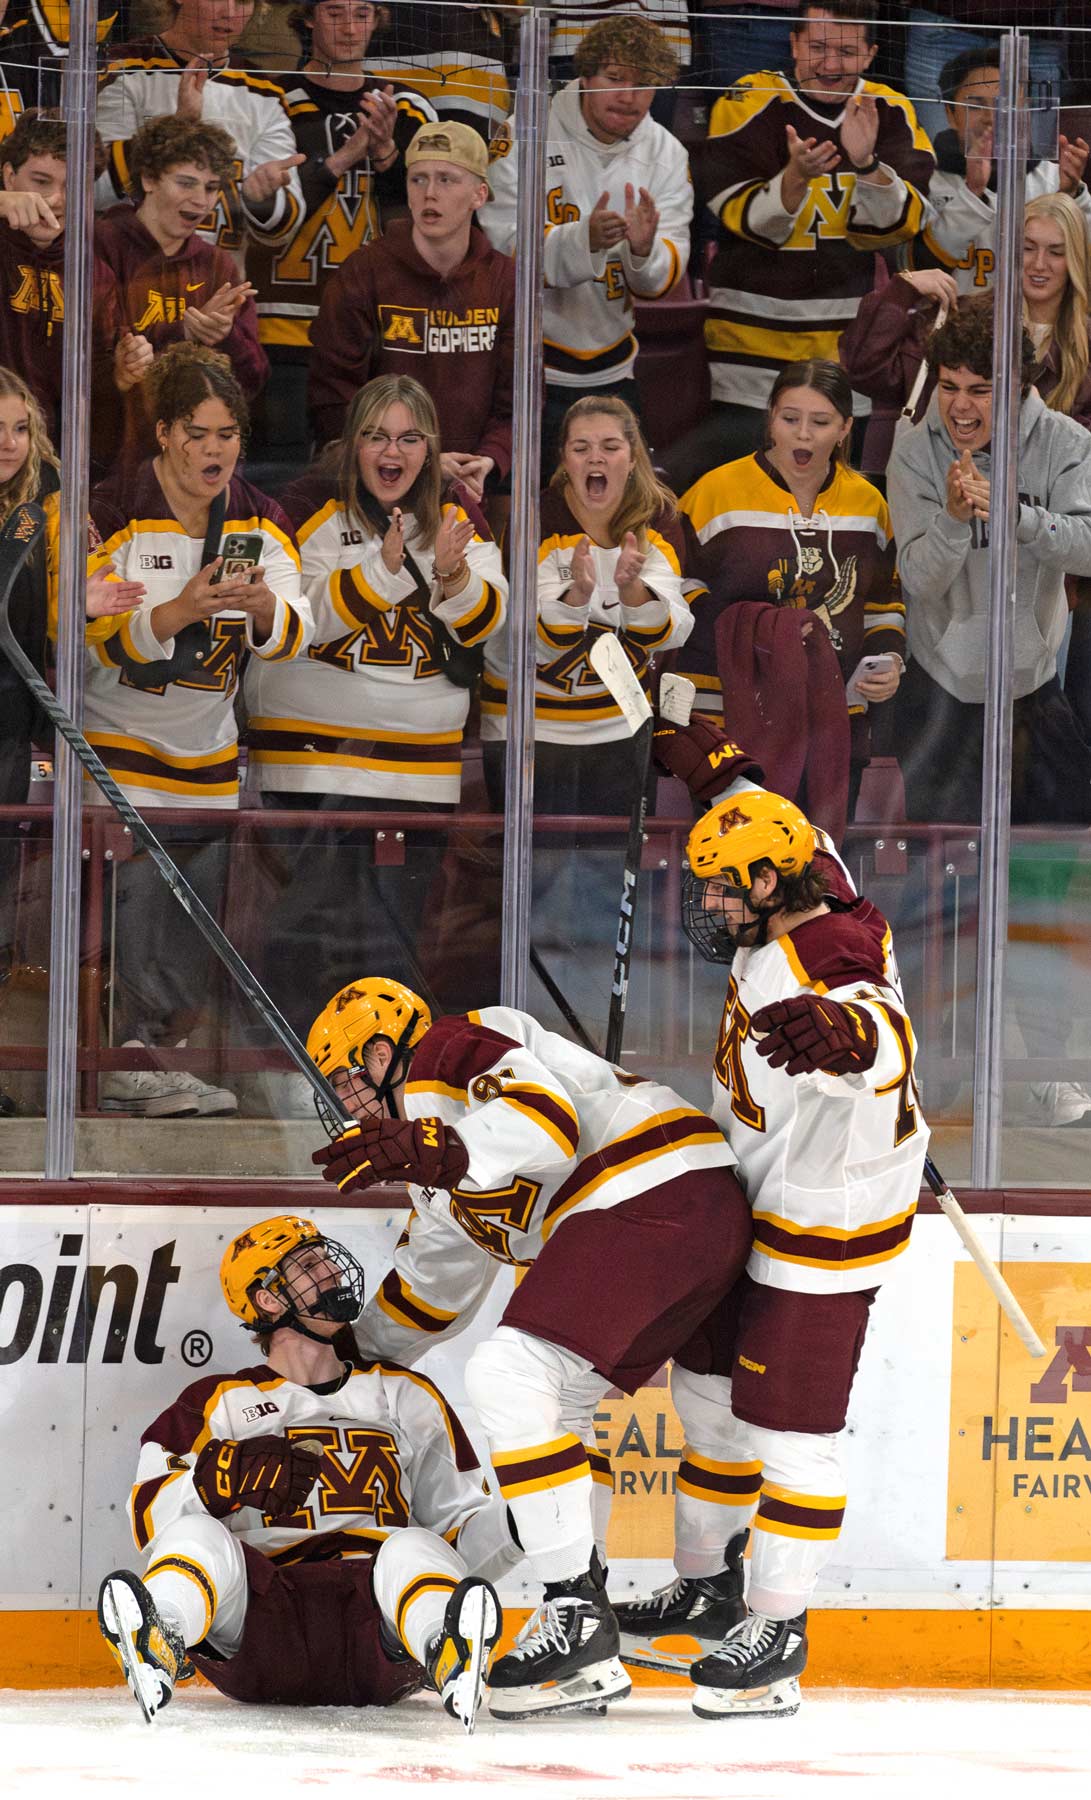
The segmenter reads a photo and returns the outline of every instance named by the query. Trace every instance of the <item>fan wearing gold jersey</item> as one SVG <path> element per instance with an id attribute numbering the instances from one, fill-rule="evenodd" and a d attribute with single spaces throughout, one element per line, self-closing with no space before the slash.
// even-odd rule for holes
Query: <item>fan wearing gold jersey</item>
<path id="1" fill-rule="evenodd" d="M 741 1272 L 749 1246 L 749 1216 L 724 1136 L 713 1121 L 659 1081 L 636 1078 L 542 1027 L 526 1013 L 499 1006 L 434 1021 L 417 994 L 372 977 L 353 983 L 334 996 L 312 1029 L 307 1049 L 358 1122 L 313 1156 L 326 1179 L 345 1192 L 390 1180 L 408 1181 L 414 1210 L 390 1270 L 358 1322 L 361 1353 L 408 1360 L 469 1323 L 502 1268 L 523 1270 L 496 1329 L 475 1347 L 465 1370 L 466 1391 L 488 1439 L 493 1469 L 543 1598 L 513 1648 L 491 1671 L 489 1708 L 508 1720 L 603 1706 L 629 1693 L 600 1560 L 611 1491 L 608 1461 L 590 1445 L 594 1410 L 611 1383 L 634 1393 L 695 1331 Z"/>
<path id="2" fill-rule="evenodd" d="M 887 921 L 853 886 L 828 841 L 790 801 L 756 786 L 738 748 L 704 720 L 655 734 L 659 766 L 686 779 L 696 800 L 724 794 L 690 832 L 683 886 L 683 928 L 703 958 L 732 968 L 714 1060 L 713 1114 L 733 1147 L 753 1215 L 754 1237 L 746 1274 L 674 1362 L 671 1392 L 686 1434 L 676 1485 L 676 1581 L 647 1600 L 618 1607 L 623 1658 L 639 1666 L 689 1670 L 698 1717 L 794 1712 L 807 1656 L 806 1613 L 821 1570 L 838 1536 L 847 1503 L 842 1443 L 848 1403 L 874 1297 L 884 1272 L 908 1243 L 929 1135 L 914 1086 L 914 1038 L 901 995 Z M 744 1547 L 753 1526 L 747 1613 L 741 1616 Z M 677 1651 L 678 1634 L 696 1637 L 704 1654 L 694 1662 Z"/>
<path id="3" fill-rule="evenodd" d="M 149 1722 L 196 1667 L 221 1693 L 239 1701 L 318 1706 L 390 1705 L 427 1684 L 437 1690 L 447 1711 L 472 1731 L 502 1617 L 486 1573 L 499 1575 L 520 1559 L 506 1506 L 487 1497 L 474 1451 L 442 1394 L 428 1379 L 398 1367 L 345 1360 L 343 1338 L 363 1307 L 364 1272 L 353 1254 L 307 1218 L 279 1216 L 256 1223 L 228 1244 L 219 1272 L 226 1305 L 259 1346 L 263 1363 L 195 1381 L 144 1430 L 130 1504 L 135 1547 L 146 1557 L 144 1576 L 118 1568 L 102 1582 L 98 1605 L 99 1628 Z"/>

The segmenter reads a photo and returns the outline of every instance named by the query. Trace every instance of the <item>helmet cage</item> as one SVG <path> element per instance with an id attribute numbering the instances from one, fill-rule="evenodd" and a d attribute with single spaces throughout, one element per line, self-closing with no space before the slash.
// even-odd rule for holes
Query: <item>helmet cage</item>
<path id="1" fill-rule="evenodd" d="M 308 1319 L 328 1320 L 341 1324 L 352 1324 L 359 1318 L 364 1306 L 365 1278 L 362 1266 L 347 1248 L 338 1241 L 318 1236 L 295 1245 L 252 1286 L 251 1301 L 259 1287 L 284 1303 L 286 1311 L 274 1319 L 265 1317 L 255 1305 L 259 1323 L 251 1327 L 262 1334 L 285 1328 L 302 1329 L 300 1321 Z M 306 1249 L 320 1249 L 324 1261 L 335 1269 L 340 1279 L 336 1288 L 321 1289 L 308 1268 L 285 1268 Z"/>
<path id="2" fill-rule="evenodd" d="M 681 906 L 683 931 L 705 961 L 729 967 L 739 947 L 758 948 L 767 943 L 770 918 L 780 909 L 780 901 L 764 906 L 757 906 L 752 898 L 753 888 L 739 880 L 739 871 L 734 869 L 705 877 L 696 875 L 688 868 L 682 874 Z M 740 899 L 750 910 L 753 920 L 729 922 L 717 902 L 730 899 Z M 711 881 L 716 883 L 717 893 L 710 906 L 707 891 Z M 740 934 L 744 931 L 754 934 L 743 940 Z"/>

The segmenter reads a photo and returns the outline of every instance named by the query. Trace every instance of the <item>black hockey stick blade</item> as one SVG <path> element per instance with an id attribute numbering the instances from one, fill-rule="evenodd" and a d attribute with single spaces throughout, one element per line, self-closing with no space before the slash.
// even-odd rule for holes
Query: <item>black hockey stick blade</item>
<path id="1" fill-rule="evenodd" d="M 44 513 L 35 503 L 26 503 L 16 508 L 0 532 L 0 647 L 69 748 L 136 840 L 145 848 L 171 892 L 228 972 L 312 1088 L 323 1121 L 332 1132 L 353 1122 L 332 1087 L 308 1055 L 304 1045 L 147 824 L 122 791 L 98 755 L 26 655 L 13 634 L 7 610 L 14 581 L 45 527 Z"/>

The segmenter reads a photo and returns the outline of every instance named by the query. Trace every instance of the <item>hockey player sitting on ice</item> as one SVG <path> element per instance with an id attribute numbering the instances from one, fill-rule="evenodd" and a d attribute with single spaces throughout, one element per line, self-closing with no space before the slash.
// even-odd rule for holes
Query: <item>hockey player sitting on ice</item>
<path id="1" fill-rule="evenodd" d="M 371 978 L 341 989 L 316 1021 L 307 1048 L 358 1122 L 313 1158 L 344 1192 L 389 1180 L 409 1181 L 413 1210 L 390 1271 L 356 1327 L 361 1353 L 408 1360 L 468 1323 L 503 1264 L 526 1270 L 492 1336 L 476 1346 L 465 1369 L 466 1391 L 489 1441 L 493 1469 L 535 1576 L 545 1585 L 542 1603 L 489 1676 L 489 1708 L 496 1716 L 515 1719 L 574 1709 L 597 1710 L 630 1692 L 600 1561 L 611 1489 L 608 1459 L 590 1452 L 592 1413 L 611 1383 L 632 1394 L 689 1338 L 742 1270 L 750 1241 L 749 1210 L 731 1168 L 734 1158 L 718 1126 L 665 1085 L 631 1076 L 505 1006 L 432 1021 L 421 999 L 397 984 Z"/>
<path id="2" fill-rule="evenodd" d="M 226 1304 L 260 1343 L 264 1363 L 195 1382 L 144 1431 L 130 1507 L 135 1543 L 147 1556 L 144 1579 L 123 1568 L 105 1577 L 97 1601 L 100 1628 L 149 1722 L 196 1666 L 222 1693 L 241 1701 L 309 1705 L 389 1705 L 430 1682 L 448 1711 L 471 1731 L 502 1617 L 488 1574 L 499 1575 L 520 1560 L 504 1502 L 487 1499 L 471 1445 L 440 1392 L 424 1377 L 385 1363 L 363 1368 L 341 1359 L 333 1341 L 361 1312 L 365 1274 L 354 1257 L 307 1219 L 282 1215 L 257 1224 L 229 1244 L 220 1267 Z"/>
<path id="3" fill-rule="evenodd" d="M 714 1063 L 713 1116 L 729 1137 L 753 1212 L 754 1238 L 747 1270 L 700 1334 L 675 1358 L 670 1388 L 686 1437 L 675 1489 L 676 1581 L 646 1602 L 618 1606 L 623 1660 L 677 1671 L 691 1662 L 677 1651 L 678 1636 L 695 1638 L 703 1654 L 689 1667 L 698 1717 L 795 1712 L 807 1655 L 806 1610 L 843 1519 L 846 1500 L 840 1438 L 870 1310 L 883 1271 L 908 1243 L 929 1136 L 913 1086 L 914 1039 L 903 1003 L 886 920 L 856 892 L 831 846 L 792 803 L 753 784 L 754 765 L 708 721 L 656 730 L 656 760 L 704 802 L 729 790 L 694 826 L 687 844 L 682 925 L 703 957 L 732 967 Z M 742 1602 L 744 1548 L 754 1525 L 747 1611 Z"/>

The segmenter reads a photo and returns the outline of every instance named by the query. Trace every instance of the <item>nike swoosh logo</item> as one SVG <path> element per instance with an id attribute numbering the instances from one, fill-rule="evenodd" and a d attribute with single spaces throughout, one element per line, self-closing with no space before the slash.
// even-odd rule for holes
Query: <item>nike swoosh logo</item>
<path id="1" fill-rule="evenodd" d="M 198 281 L 200 282 L 189 284 L 191 283 L 186 283 L 186 292 L 194 292 L 199 290 L 205 285 L 203 281 Z"/>

